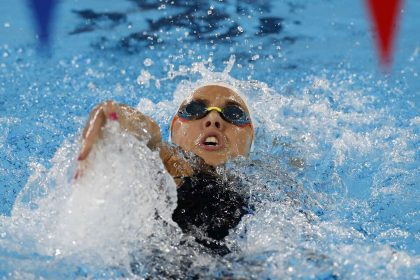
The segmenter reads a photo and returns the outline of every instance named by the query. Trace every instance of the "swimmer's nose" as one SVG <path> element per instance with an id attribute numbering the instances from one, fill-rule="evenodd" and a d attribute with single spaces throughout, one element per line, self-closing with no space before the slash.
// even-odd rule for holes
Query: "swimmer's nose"
<path id="1" fill-rule="evenodd" d="M 223 128 L 223 119 L 222 119 L 217 111 L 211 111 L 203 120 L 204 128 L 209 128 L 213 127 L 222 130 Z"/>

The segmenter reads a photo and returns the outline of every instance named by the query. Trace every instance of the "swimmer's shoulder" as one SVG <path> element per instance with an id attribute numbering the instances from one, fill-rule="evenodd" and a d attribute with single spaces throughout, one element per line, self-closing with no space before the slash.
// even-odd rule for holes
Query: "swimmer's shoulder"
<path id="1" fill-rule="evenodd" d="M 205 164 L 204 160 L 190 152 L 186 152 L 180 147 L 174 144 L 162 142 L 159 147 L 159 154 L 162 161 L 165 167 L 168 172 L 174 179 L 178 186 L 181 184 L 184 178 L 191 177 L 201 172 L 211 172 L 212 167 L 206 164 Z"/>

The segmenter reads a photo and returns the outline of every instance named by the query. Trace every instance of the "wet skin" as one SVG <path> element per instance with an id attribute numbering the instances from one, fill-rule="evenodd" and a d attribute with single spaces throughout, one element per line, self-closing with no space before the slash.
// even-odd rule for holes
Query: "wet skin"
<path id="1" fill-rule="evenodd" d="M 172 127 L 171 135 L 172 141 L 186 151 L 192 152 L 203 159 L 208 165 L 217 166 L 225 163 L 230 159 L 235 157 L 248 155 L 252 141 L 254 132 L 252 126 L 248 125 L 241 127 L 224 120 L 218 111 L 212 111 L 204 117 L 196 120 L 186 120 L 179 117 L 175 116 Z M 244 101 L 232 90 L 223 86 L 213 85 L 209 85 L 198 89 L 188 98 L 183 103 L 181 107 L 193 100 L 199 100 L 205 102 L 208 107 L 218 107 L 223 108 L 228 104 L 238 104 L 249 116 L 249 113 Z"/>
<path id="2" fill-rule="evenodd" d="M 78 158 L 80 164 L 76 177 L 81 175 L 86 168 L 85 161 L 97 139 L 101 137 L 102 127 L 109 121 L 118 121 L 122 129 L 130 133 L 140 140 L 145 141 L 150 149 L 159 151 L 160 156 L 167 170 L 175 179 L 192 175 L 195 167 L 175 149 L 162 141 L 159 125 L 150 118 L 138 111 L 126 105 L 116 103 L 112 101 L 107 101 L 98 105 L 91 111 L 90 116 L 82 135 L 83 140 L 81 149 Z M 239 127 L 224 120 L 217 111 L 212 111 L 204 117 L 196 120 L 184 120 L 175 115 L 171 133 L 173 143 L 177 144 L 184 152 L 192 152 L 209 165 L 214 166 L 222 165 L 232 158 L 248 155 L 254 134 L 252 125 Z M 216 85 L 210 85 L 199 88 L 181 104 L 181 107 L 192 100 L 203 100 L 209 108 L 213 106 L 223 108 L 227 104 L 236 104 L 249 114 L 244 101 L 231 89 Z"/>

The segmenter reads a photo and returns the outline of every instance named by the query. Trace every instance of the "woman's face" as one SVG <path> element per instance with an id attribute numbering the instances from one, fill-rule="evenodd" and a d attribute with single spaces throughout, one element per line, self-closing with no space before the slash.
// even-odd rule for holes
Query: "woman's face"
<path id="1" fill-rule="evenodd" d="M 209 112 L 206 116 L 200 119 L 192 120 L 188 120 L 175 116 L 172 127 L 172 141 L 186 151 L 192 152 L 203 159 L 208 164 L 214 166 L 220 165 L 225 163 L 231 158 L 239 156 L 246 156 L 249 152 L 254 133 L 252 125 L 248 125 L 240 127 L 224 120 L 218 112 L 214 110 Z M 249 115 L 248 110 L 244 102 L 237 93 L 225 87 L 216 85 L 210 85 L 199 88 L 195 91 L 192 96 L 183 102 L 182 107 L 193 100 L 199 100 L 205 103 L 209 107 L 219 107 L 223 109 L 226 105 L 235 104 L 239 106 Z"/>

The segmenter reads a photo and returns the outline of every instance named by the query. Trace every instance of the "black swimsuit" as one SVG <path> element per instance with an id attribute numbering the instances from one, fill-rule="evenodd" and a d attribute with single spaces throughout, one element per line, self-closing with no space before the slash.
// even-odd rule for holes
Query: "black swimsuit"
<path id="1" fill-rule="evenodd" d="M 248 199 L 243 195 L 232 189 L 229 183 L 214 174 L 206 173 L 199 173 L 191 177 L 184 178 L 183 184 L 177 189 L 178 201 L 177 207 L 173 213 L 172 218 L 180 227 L 184 233 L 188 233 L 195 237 L 196 241 L 220 255 L 224 255 L 230 252 L 222 240 L 228 235 L 230 229 L 234 228 L 240 221 L 243 215 L 249 213 L 248 208 Z"/>

